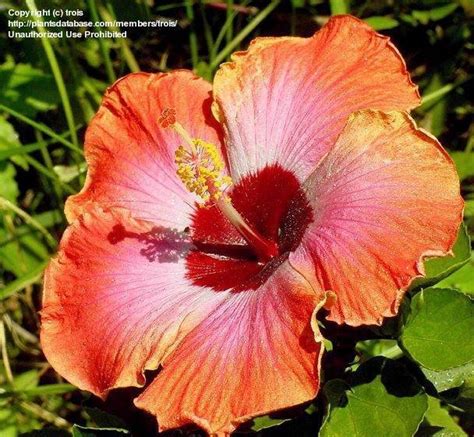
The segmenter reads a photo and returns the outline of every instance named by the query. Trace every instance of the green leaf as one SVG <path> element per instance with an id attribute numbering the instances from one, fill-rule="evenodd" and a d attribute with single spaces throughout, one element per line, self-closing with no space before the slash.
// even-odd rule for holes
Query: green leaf
<path id="1" fill-rule="evenodd" d="M 462 437 L 467 435 L 459 425 L 455 422 L 453 418 L 445 408 L 443 408 L 439 399 L 429 396 L 428 399 L 428 409 L 425 415 L 425 420 L 432 426 L 439 427 L 450 433 L 448 434 L 443 434 L 447 437 L 449 435 L 452 437 Z M 441 436 L 442 434 L 437 433 L 433 435 Z"/>
<path id="2" fill-rule="evenodd" d="M 452 274 L 435 285 L 436 288 L 452 288 L 468 294 L 474 295 L 474 254 L 472 254 L 469 262 L 457 271 Z"/>
<path id="3" fill-rule="evenodd" d="M 474 217 L 474 200 L 465 200 L 465 203 L 464 216 L 468 218 Z"/>
<path id="4" fill-rule="evenodd" d="M 2 214 L 0 214 L 0 267 L 13 273 L 18 277 L 22 277 L 36 268 L 45 261 L 49 259 L 49 254 L 47 249 L 41 239 L 39 232 L 27 227 L 22 231 L 16 228 L 14 233 L 3 228 L 1 221 Z"/>
<path id="5" fill-rule="evenodd" d="M 443 82 L 440 74 L 434 73 L 427 87 L 423 91 L 425 103 L 421 105 L 418 109 L 420 112 L 425 114 L 420 124 L 425 129 L 432 133 L 433 135 L 437 136 L 441 135 L 445 127 L 448 100 L 446 99 L 447 94 L 442 95 L 438 98 L 430 100 L 430 96 L 434 96 L 441 92 L 442 90 L 447 88 Z"/>
<path id="6" fill-rule="evenodd" d="M 125 429 L 119 428 L 101 428 L 83 427 L 78 425 L 74 425 L 72 429 L 72 433 L 73 437 L 113 437 L 127 435 L 131 435 L 129 431 Z"/>
<path id="7" fill-rule="evenodd" d="M 265 416 L 258 417 L 253 419 L 253 424 L 251 428 L 254 431 L 261 431 L 261 430 L 273 427 L 278 426 L 292 419 L 288 418 L 272 418 L 271 416 L 267 415 Z"/>
<path id="8" fill-rule="evenodd" d="M 421 423 L 428 406 L 427 396 L 419 385 L 400 363 L 391 360 L 375 358 L 361 365 L 355 374 L 350 385 L 341 380 L 332 380 L 325 385 L 324 392 L 329 402 L 329 410 L 320 432 L 320 437 L 371 437 L 375 436 L 396 437 L 412 437 Z"/>
<path id="9" fill-rule="evenodd" d="M 62 182 L 69 182 L 73 180 L 81 174 L 85 173 L 87 169 L 86 163 L 81 163 L 78 167 L 78 165 L 63 166 L 65 165 L 57 165 L 53 167 L 54 171 Z"/>
<path id="10" fill-rule="evenodd" d="M 375 30 L 386 30 L 394 28 L 399 26 L 399 22 L 395 19 L 389 16 L 372 16 L 363 20 Z"/>
<path id="11" fill-rule="evenodd" d="M 36 282 L 42 277 L 43 271 L 47 264 L 47 262 L 43 262 L 20 277 L 15 280 L 11 282 L 0 290 L 0 300 L 6 299 L 19 291 Z"/>
<path id="12" fill-rule="evenodd" d="M 93 408 L 85 407 L 84 409 L 86 413 L 90 416 L 91 421 L 94 426 L 90 426 L 88 427 L 103 428 L 111 428 L 126 429 L 127 427 L 126 423 L 121 419 L 109 413 L 103 411 L 97 408 Z M 90 425 L 89 421 L 87 425 Z"/>
<path id="13" fill-rule="evenodd" d="M 421 23 L 425 25 L 432 21 L 438 21 L 446 17 L 452 13 L 458 8 L 458 4 L 454 3 L 451 3 L 444 6 L 437 7 L 430 10 L 413 10 L 411 13 L 412 16 Z"/>
<path id="14" fill-rule="evenodd" d="M 34 117 L 38 111 L 43 111 L 55 108 L 59 101 L 59 97 L 55 83 L 52 75 L 43 73 L 42 71 L 27 64 L 15 64 L 12 59 L 8 59 L 4 64 L 0 65 L 0 103 L 4 104 L 28 117 Z"/>
<path id="15" fill-rule="evenodd" d="M 11 163 L 7 162 L 0 162 L 0 197 L 3 197 L 15 204 L 17 203 L 17 199 L 19 195 L 19 189 L 15 178 L 16 176 L 16 171 L 14 167 Z"/>
<path id="16" fill-rule="evenodd" d="M 450 155 L 454 162 L 460 179 L 463 180 L 469 177 L 474 176 L 474 152 L 463 152 L 458 151 L 454 152 L 451 152 Z"/>
<path id="17" fill-rule="evenodd" d="M 425 376 L 433 385 L 438 392 L 439 393 L 454 388 L 462 386 L 470 376 L 474 374 L 474 362 L 471 361 L 465 365 L 442 371 L 435 371 L 420 367 L 421 370 Z"/>
<path id="18" fill-rule="evenodd" d="M 30 389 L 34 389 L 38 385 L 39 381 L 39 374 L 37 370 L 30 370 L 14 377 L 14 385 L 15 391 L 21 391 Z"/>
<path id="19" fill-rule="evenodd" d="M 410 289 L 413 290 L 423 287 L 428 287 L 433 285 L 440 281 L 459 269 L 469 261 L 471 252 L 470 241 L 465 225 L 462 223 L 457 238 L 452 250 L 455 256 L 448 255 L 443 257 L 431 258 L 427 259 L 424 263 L 425 271 L 425 277 L 415 279 L 411 284 Z"/>
<path id="20" fill-rule="evenodd" d="M 61 384 L 48 384 L 37 386 L 39 387 L 30 388 L 22 390 L 23 395 L 32 397 L 37 396 L 47 396 L 63 394 L 72 392 L 78 390 L 75 386 L 65 383 Z"/>
<path id="21" fill-rule="evenodd" d="M 361 361 L 365 361 L 376 356 L 382 356 L 388 358 L 395 358 L 399 357 L 403 355 L 403 351 L 399 348 L 397 340 L 387 339 L 372 339 L 370 340 L 359 341 L 356 345 L 355 348 L 357 352 L 360 356 Z"/>
<path id="22" fill-rule="evenodd" d="M 14 128 L 5 118 L 0 116 L 0 151 L 6 151 L 17 148 L 21 146 L 18 135 Z M 23 156 L 13 156 L 10 160 L 24 169 L 24 170 L 28 170 L 28 164 L 26 160 Z"/>
<path id="23" fill-rule="evenodd" d="M 463 365 L 474 359 L 474 343 L 466 338 L 466 333 L 474 333 L 474 302 L 466 295 L 450 289 L 440 289 L 431 288 L 422 291 L 414 296 L 411 303 L 411 313 L 408 318 L 400 338 L 403 348 L 407 351 L 411 358 L 424 367 L 436 371 L 445 370 Z"/>

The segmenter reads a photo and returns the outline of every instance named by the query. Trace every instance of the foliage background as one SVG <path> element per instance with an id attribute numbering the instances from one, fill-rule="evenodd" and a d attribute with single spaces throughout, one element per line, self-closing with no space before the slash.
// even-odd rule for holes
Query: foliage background
<path id="1" fill-rule="evenodd" d="M 256 35 L 312 35 L 332 14 L 350 13 L 367 21 L 374 28 L 391 37 L 407 61 L 413 79 L 420 87 L 425 99 L 414 115 L 421 126 L 438 136 L 455 160 L 462 182 L 462 192 L 466 200 L 465 221 L 468 233 L 474 234 L 474 133 L 472 96 L 474 3 L 470 0 L 368 1 L 283 0 L 279 1 L 141 0 L 37 0 L 37 8 L 82 9 L 90 19 L 148 20 L 163 17 L 179 20 L 176 29 L 129 30 L 129 39 L 48 40 L 8 38 L 7 9 L 31 9 L 33 2 L 0 0 L 0 339 L 2 364 L 0 368 L 0 436 L 33 435 L 122 435 L 130 430 L 135 435 L 153 435 L 155 421 L 128 406 L 134 390 L 122 390 L 104 404 L 76 390 L 59 377 L 46 362 L 38 342 L 38 330 L 42 271 L 53 254 L 66 224 L 62 209 L 67 196 L 81 189 L 86 169 L 81 146 L 85 128 L 96 110 L 106 87 L 119 77 L 131 71 L 165 71 L 177 68 L 191 68 L 210 81 L 217 67 L 232 52 L 245 47 Z M 303 408 L 255 421 L 242 429 L 266 435 L 316 435 L 322 423 L 321 435 L 453 436 L 474 433 L 473 404 L 472 302 L 466 295 L 474 293 L 474 262 L 470 255 L 468 234 L 461 234 L 453 258 L 431 263 L 428 267 L 429 282 L 417 284 L 407 298 L 401 315 L 380 328 L 350 329 L 324 325 L 330 351 L 325 358 L 325 390 L 316 402 Z M 433 337 L 437 348 L 430 350 L 412 340 L 419 331 Z M 456 291 L 419 291 L 457 270 L 435 286 Z M 195 433 L 188 430 L 166 433 L 176 435 Z"/>

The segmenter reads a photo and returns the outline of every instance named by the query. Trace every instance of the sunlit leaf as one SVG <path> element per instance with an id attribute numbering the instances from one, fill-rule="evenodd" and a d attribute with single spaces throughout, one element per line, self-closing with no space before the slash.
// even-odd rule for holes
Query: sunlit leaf
<path id="1" fill-rule="evenodd" d="M 474 333 L 474 303 L 469 296 L 450 289 L 440 289 L 430 288 L 422 291 L 414 296 L 411 303 L 411 313 L 408 318 L 401 336 L 401 343 L 412 359 L 427 369 L 436 370 L 444 370 L 463 365 L 474 359 L 474 343 L 466 337 L 466 333 Z"/>
<path id="2" fill-rule="evenodd" d="M 19 190 L 18 185 L 16 181 L 16 172 L 15 167 L 11 163 L 3 161 L 4 162 L 0 162 L 0 196 L 6 199 L 15 204 L 19 195 Z"/>
<path id="3" fill-rule="evenodd" d="M 452 288 L 468 294 L 474 295 L 474 255 L 471 255 L 469 262 L 457 271 L 452 274 L 435 285 L 434 287 L 439 288 Z"/>
<path id="4" fill-rule="evenodd" d="M 438 427 L 450 434 L 443 434 L 447 437 L 448 435 L 452 437 L 462 437 L 467 435 L 459 425 L 455 422 L 453 418 L 446 409 L 442 407 L 439 399 L 429 396 L 428 399 L 428 409 L 426 412 L 425 419 L 430 425 L 434 427 Z M 441 436 L 442 434 L 437 433 L 433 435 Z"/>
<path id="5" fill-rule="evenodd" d="M 387 16 L 371 16 L 371 17 L 364 19 L 364 21 L 376 30 L 386 30 L 394 28 L 399 26 L 399 22 L 395 19 L 391 17 Z"/>
<path id="6" fill-rule="evenodd" d="M 428 287 L 433 285 L 445 278 L 463 266 L 469 261 L 471 252 L 470 241 L 465 225 L 462 224 L 459 231 L 457 239 L 452 249 L 454 256 L 448 255 L 444 257 L 432 258 L 427 259 L 424 263 L 426 277 L 418 278 L 413 281 L 410 289 L 414 290 L 421 287 Z"/>
<path id="7" fill-rule="evenodd" d="M 423 367 L 420 368 L 425 376 L 433 385 L 438 392 L 442 392 L 454 388 L 462 386 L 470 376 L 474 375 L 474 362 L 470 362 L 465 365 L 441 371 L 435 371 L 423 368 Z"/>

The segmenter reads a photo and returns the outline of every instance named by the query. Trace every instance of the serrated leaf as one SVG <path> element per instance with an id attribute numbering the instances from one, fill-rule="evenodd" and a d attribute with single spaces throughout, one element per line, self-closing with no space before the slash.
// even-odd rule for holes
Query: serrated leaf
<path id="1" fill-rule="evenodd" d="M 401 343 L 412 359 L 424 367 L 436 371 L 445 370 L 463 365 L 474 359 L 474 343 L 466 338 L 466 333 L 474 333 L 474 302 L 466 295 L 450 289 L 441 289 L 431 288 L 422 291 L 414 296 L 411 303 L 411 312 L 407 320 L 400 339 Z"/>
<path id="2" fill-rule="evenodd" d="M 320 437 L 345 437 L 349 436 L 362 437 L 384 436 L 389 437 L 412 437 L 420 424 L 427 409 L 427 396 L 415 380 L 402 365 L 394 361 L 375 358 L 360 366 L 349 385 L 340 380 L 329 381 L 324 388 L 324 392 L 329 402 L 329 410 L 320 432 Z"/>
<path id="3" fill-rule="evenodd" d="M 442 257 L 432 258 L 425 260 L 424 264 L 425 272 L 425 277 L 415 279 L 411 284 L 410 289 L 413 290 L 423 287 L 430 287 L 448 276 L 463 266 L 469 261 L 471 252 L 470 241 L 465 225 L 462 224 L 458 233 L 457 239 L 452 249 L 454 256 L 449 255 Z"/>

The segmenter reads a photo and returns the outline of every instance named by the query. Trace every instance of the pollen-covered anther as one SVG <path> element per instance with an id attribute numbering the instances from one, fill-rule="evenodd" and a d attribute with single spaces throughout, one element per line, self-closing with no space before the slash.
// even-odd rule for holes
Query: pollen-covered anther
<path id="1" fill-rule="evenodd" d="M 175 153 L 175 162 L 177 166 L 177 174 L 189 191 L 194 193 L 200 197 L 205 201 L 216 201 L 222 198 L 225 189 L 232 184 L 231 178 L 224 173 L 224 163 L 215 145 L 199 139 L 193 139 L 193 150 L 189 150 L 183 146 L 179 146 Z"/>

